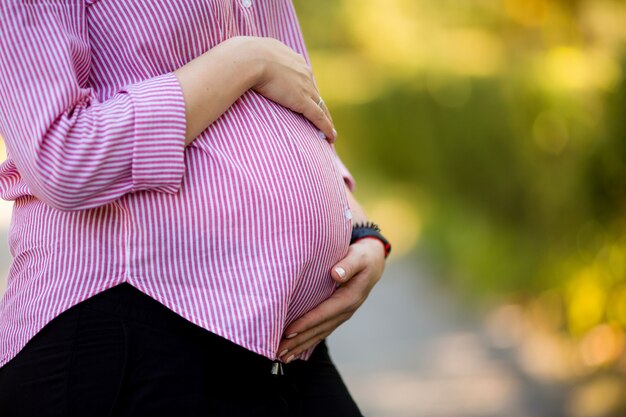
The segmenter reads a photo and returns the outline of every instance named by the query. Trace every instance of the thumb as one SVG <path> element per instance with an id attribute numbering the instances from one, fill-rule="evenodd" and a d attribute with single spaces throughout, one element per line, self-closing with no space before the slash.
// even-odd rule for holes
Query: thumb
<path id="1" fill-rule="evenodd" d="M 349 278 L 350 275 L 348 274 L 349 268 L 346 264 L 348 264 L 346 262 L 342 262 L 340 263 L 335 265 L 332 269 L 331 275 L 333 279 L 337 282 L 342 283 L 346 282 Z"/>
<path id="2" fill-rule="evenodd" d="M 359 245 L 350 245 L 346 256 L 332 267 L 330 274 L 336 282 L 343 284 L 352 278 L 359 270 Z"/>
<path id="3" fill-rule="evenodd" d="M 348 255 L 333 266 L 331 271 L 331 275 L 334 280 L 339 283 L 344 283 L 348 281 L 354 274 L 357 269 L 357 259 L 354 253 L 351 249 L 348 253 Z"/>

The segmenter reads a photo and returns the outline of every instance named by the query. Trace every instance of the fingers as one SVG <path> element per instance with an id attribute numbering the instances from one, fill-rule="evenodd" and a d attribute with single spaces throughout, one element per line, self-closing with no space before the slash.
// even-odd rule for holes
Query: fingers
<path id="1" fill-rule="evenodd" d="M 330 113 L 329 109 L 323 101 L 316 82 L 312 68 L 307 64 L 306 65 L 313 87 L 312 97 L 315 102 L 324 112 L 327 118 L 330 122 L 333 127 L 333 131 L 334 137 L 331 143 L 336 140 L 337 133 L 334 127 L 334 122 Z"/>
<path id="2" fill-rule="evenodd" d="M 277 352 L 280 358 L 288 361 L 291 356 L 296 357 L 305 350 L 334 331 L 339 325 L 348 320 L 367 298 L 376 277 L 369 269 L 364 269 L 353 278 L 348 284 L 337 289 L 331 297 L 293 323 L 285 330 L 286 338 L 282 340 Z"/>
<path id="3" fill-rule="evenodd" d="M 343 288 L 339 288 L 332 296 L 312 310 L 291 324 L 285 331 L 287 338 L 282 340 L 278 351 L 280 356 L 284 356 L 286 349 L 293 352 L 294 348 L 301 345 L 311 339 L 319 336 L 322 332 L 327 331 L 331 332 L 340 324 L 350 318 L 364 300 L 361 292 Z"/>
<path id="4" fill-rule="evenodd" d="M 337 137 L 337 132 L 335 128 L 334 127 L 334 123 L 332 117 L 328 108 L 325 103 L 322 103 L 320 107 L 323 109 L 332 126 L 333 126 L 332 132 L 333 136 L 331 138 L 327 137 L 330 143 L 334 143 L 336 141 Z"/>
<path id="5" fill-rule="evenodd" d="M 320 324 L 331 319 L 339 314 L 349 311 L 355 302 L 345 290 L 338 289 L 332 296 L 294 322 L 286 329 L 285 334 L 290 335 L 295 333 L 299 335 Z"/>
<path id="6" fill-rule="evenodd" d="M 354 276 L 364 269 L 367 265 L 366 253 L 361 245 L 350 245 L 346 256 L 332 267 L 331 274 L 332 278 L 338 283 L 342 284 L 350 280 Z"/>
<path id="7" fill-rule="evenodd" d="M 334 128 L 332 118 L 326 106 L 320 103 L 320 95 L 312 69 L 303 54 L 298 53 L 280 41 L 264 38 L 261 43 L 269 47 L 265 49 L 261 48 L 262 71 L 252 89 L 266 97 L 292 110 L 302 114 L 317 127 L 326 140 L 332 143 L 336 140 L 336 132 Z"/>
<path id="8" fill-rule="evenodd" d="M 286 363 L 290 363 L 293 359 L 297 357 L 303 352 L 330 335 L 332 332 L 327 332 L 319 335 L 318 337 L 312 338 L 304 343 L 293 350 L 288 352 L 284 355 L 279 358 Z"/>
<path id="9" fill-rule="evenodd" d="M 291 339 L 284 341 L 279 348 L 279 359 L 287 363 L 318 342 L 327 337 L 340 325 L 346 321 L 351 317 L 352 313 L 344 313 L 328 321 L 326 321 L 311 329 Z"/>
<path id="10" fill-rule="evenodd" d="M 333 125 L 334 127 L 334 122 L 331 115 L 329 110 L 327 106 L 323 100 L 322 101 L 319 105 L 324 111 L 327 117 Z M 321 100 L 321 96 L 319 96 L 317 104 Z"/>
<path id="11" fill-rule="evenodd" d="M 312 98 L 305 103 L 305 107 L 303 113 L 303 115 L 315 125 L 325 135 L 327 140 L 332 143 L 336 140 L 336 134 L 329 114 L 325 109 L 326 105 L 319 106 L 318 103 L 319 97 L 316 99 Z"/>
<path id="12" fill-rule="evenodd" d="M 339 287 L 332 296 L 291 324 L 285 330 L 286 338 L 281 341 L 277 352 L 281 360 L 288 362 L 333 332 L 339 325 L 348 320 L 363 303 L 382 273 L 382 268 L 375 267 L 376 262 L 385 262 L 373 252 L 373 248 L 380 250 L 377 246 L 373 246 L 366 238 L 364 242 L 356 242 L 350 245 L 347 256 L 336 264 L 331 274 L 336 280 L 346 284 Z M 336 269 L 341 267 L 342 273 Z"/>

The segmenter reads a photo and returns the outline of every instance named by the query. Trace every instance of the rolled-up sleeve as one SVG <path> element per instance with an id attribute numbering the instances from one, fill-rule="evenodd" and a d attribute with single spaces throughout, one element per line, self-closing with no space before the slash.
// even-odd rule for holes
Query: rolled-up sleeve
<path id="1" fill-rule="evenodd" d="M 134 124 L 132 170 L 132 191 L 145 190 L 150 190 L 174 193 L 180 188 L 185 166 L 184 157 L 186 126 L 185 104 L 180 84 L 173 73 L 168 73 L 131 86 L 127 90 L 132 100 L 135 116 Z"/>
<path id="2" fill-rule="evenodd" d="M 20 175 L 32 194 L 45 203 L 60 210 L 83 210 L 107 204 L 128 193 L 145 190 L 175 194 L 180 188 L 183 180 L 186 124 L 185 103 L 180 85 L 174 73 L 160 74 L 119 89 L 107 99 L 100 99 L 89 86 L 91 67 L 91 54 L 84 2 L 26 2 L 14 0 L 3 0 L 0 5 L 0 133 Z"/>

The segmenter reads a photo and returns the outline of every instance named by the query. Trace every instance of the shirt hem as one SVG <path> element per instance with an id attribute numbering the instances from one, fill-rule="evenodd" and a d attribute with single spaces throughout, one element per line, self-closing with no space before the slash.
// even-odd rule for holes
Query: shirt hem
<path id="1" fill-rule="evenodd" d="M 270 360 L 276 360 L 276 353 L 264 348 L 260 346 L 251 344 L 243 339 L 230 335 L 223 329 L 209 324 L 188 313 L 170 305 L 156 296 L 148 293 L 135 280 L 133 283 L 133 277 L 129 277 L 125 275 L 120 276 L 104 285 L 97 287 L 84 296 L 73 299 L 69 305 L 57 311 L 40 327 L 31 334 L 23 345 L 16 349 L 11 350 L 0 359 L 0 369 L 16 357 L 26 346 L 31 339 L 36 335 L 43 330 L 46 325 L 66 311 L 80 303 L 89 299 L 97 295 L 106 290 L 123 283 L 127 283 L 161 304 L 179 316 L 203 329 L 226 339 L 252 352 L 265 357 Z"/>

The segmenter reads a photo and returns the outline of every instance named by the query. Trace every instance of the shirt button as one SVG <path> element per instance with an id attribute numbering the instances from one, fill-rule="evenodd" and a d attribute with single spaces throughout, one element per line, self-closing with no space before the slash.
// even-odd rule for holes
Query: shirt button
<path id="1" fill-rule="evenodd" d="M 350 209 L 346 209 L 348 210 L 345 210 L 345 216 L 347 220 L 352 219 L 352 213 Z"/>
<path id="2" fill-rule="evenodd" d="M 243 6 L 247 8 L 251 7 L 252 3 L 252 0 L 242 0 L 242 2 Z"/>

